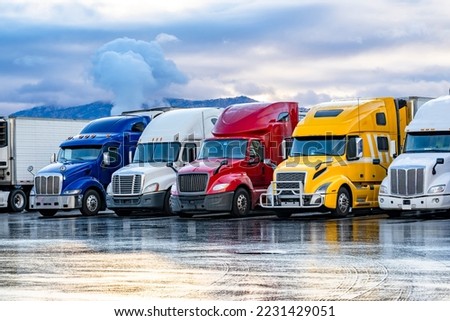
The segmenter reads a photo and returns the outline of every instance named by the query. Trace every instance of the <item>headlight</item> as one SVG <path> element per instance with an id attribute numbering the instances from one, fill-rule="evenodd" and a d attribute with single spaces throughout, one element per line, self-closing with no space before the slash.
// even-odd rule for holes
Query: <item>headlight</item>
<path id="1" fill-rule="evenodd" d="M 107 194 L 112 194 L 112 184 L 108 184 L 106 191 Z"/>
<path id="2" fill-rule="evenodd" d="M 443 193 L 446 187 L 446 185 L 444 184 L 440 185 L 436 185 L 429 188 L 428 193 L 430 194 Z"/>
<path id="3" fill-rule="evenodd" d="M 151 184 L 144 188 L 143 194 L 144 193 L 148 193 L 157 192 L 159 189 L 159 184 L 157 183 L 153 183 Z"/>
<path id="4" fill-rule="evenodd" d="M 315 193 L 324 194 L 331 183 L 331 182 L 327 183 L 326 183 L 320 186 L 315 192 Z"/>
<path id="5" fill-rule="evenodd" d="M 218 191 L 226 189 L 229 185 L 229 183 L 220 183 L 222 184 L 218 184 L 213 187 L 213 191 Z"/>
<path id="6" fill-rule="evenodd" d="M 380 185 L 380 188 L 379 193 L 385 194 L 389 193 L 388 192 L 387 186 L 383 185 Z"/>
<path id="7" fill-rule="evenodd" d="M 71 190 L 67 190 L 62 193 L 65 195 L 77 195 L 81 193 L 83 191 L 80 189 L 75 189 Z"/>

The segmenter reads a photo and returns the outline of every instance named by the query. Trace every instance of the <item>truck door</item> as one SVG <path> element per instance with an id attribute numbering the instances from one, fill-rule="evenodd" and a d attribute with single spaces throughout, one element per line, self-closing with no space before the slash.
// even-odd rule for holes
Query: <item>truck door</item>
<path id="1" fill-rule="evenodd" d="M 271 173 L 270 173 L 269 183 L 265 181 L 267 181 L 266 177 L 270 168 L 264 164 L 264 149 L 263 145 L 260 140 L 252 140 L 249 145 L 248 154 L 248 160 L 246 166 L 246 171 L 253 184 L 254 188 L 267 188 L 267 185 L 270 183 Z"/>
<path id="2" fill-rule="evenodd" d="M 122 157 L 126 157 L 126 155 L 121 155 L 120 151 L 119 146 L 112 146 L 111 145 L 103 147 L 103 154 L 107 155 L 108 160 L 106 163 L 102 160 L 99 178 L 100 182 L 106 187 L 111 181 L 112 174 L 121 167 L 122 161 Z"/>

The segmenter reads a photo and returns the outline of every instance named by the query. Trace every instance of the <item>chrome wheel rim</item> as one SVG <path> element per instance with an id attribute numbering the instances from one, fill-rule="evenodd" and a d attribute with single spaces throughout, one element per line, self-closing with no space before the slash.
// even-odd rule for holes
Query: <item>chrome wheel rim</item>
<path id="1" fill-rule="evenodd" d="M 247 198 L 243 195 L 242 194 L 238 196 L 236 206 L 237 204 L 237 208 L 240 214 L 244 214 L 246 211 L 248 205 L 247 202 Z"/>
<path id="2" fill-rule="evenodd" d="M 86 201 L 86 206 L 89 211 L 93 212 L 97 209 L 98 205 L 98 201 L 96 197 L 93 195 L 89 195 Z"/>

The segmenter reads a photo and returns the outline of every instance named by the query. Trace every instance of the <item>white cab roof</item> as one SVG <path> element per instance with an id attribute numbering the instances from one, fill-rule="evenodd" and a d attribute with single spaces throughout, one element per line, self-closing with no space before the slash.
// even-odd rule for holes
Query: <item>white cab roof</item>
<path id="1" fill-rule="evenodd" d="M 426 131 L 450 131 L 450 95 L 446 95 L 435 99 L 430 100 L 422 105 L 418 110 L 411 123 L 407 126 L 406 130 L 407 132 Z"/>
<path id="2" fill-rule="evenodd" d="M 183 141 L 189 138 L 189 140 L 197 140 L 207 138 L 212 136 L 211 131 L 218 117 L 223 110 L 222 108 L 208 107 L 203 107 L 201 108 L 186 108 L 171 110 L 161 114 L 154 118 L 145 129 L 140 138 L 140 143 L 155 142 L 160 142 Z"/>

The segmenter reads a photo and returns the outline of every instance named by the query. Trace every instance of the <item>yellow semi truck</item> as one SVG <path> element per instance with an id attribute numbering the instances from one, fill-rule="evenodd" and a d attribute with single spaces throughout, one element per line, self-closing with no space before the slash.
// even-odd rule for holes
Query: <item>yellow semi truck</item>
<path id="1" fill-rule="evenodd" d="M 330 211 L 336 216 L 345 217 L 354 209 L 368 209 L 378 207 L 378 195 L 380 184 L 386 175 L 386 170 L 393 158 L 401 152 L 404 139 L 405 128 L 419 107 L 430 98 L 412 97 L 403 98 L 383 97 L 381 98 L 357 99 L 341 101 L 333 101 L 312 106 L 304 118 L 296 127 L 292 136 L 292 145 L 289 157 L 275 168 L 273 179 L 266 192 L 261 195 L 260 202 L 262 207 L 276 210 L 278 216 L 284 218 L 290 217 L 292 213 L 322 211 Z"/>

